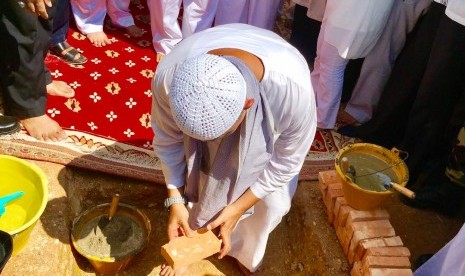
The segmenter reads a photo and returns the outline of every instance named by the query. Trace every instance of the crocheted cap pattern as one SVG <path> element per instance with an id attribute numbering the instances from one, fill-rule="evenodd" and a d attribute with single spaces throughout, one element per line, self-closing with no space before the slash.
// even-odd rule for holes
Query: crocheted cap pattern
<path id="1" fill-rule="evenodd" d="M 231 128 L 238 119 L 244 107 L 246 96 L 246 83 L 240 71 L 230 62 L 224 58 L 215 55 L 203 54 L 192 58 L 188 59 L 178 66 L 174 74 L 169 93 L 169 98 L 174 119 L 177 125 L 183 133 L 197 139 L 204 141 L 218 138 Z"/>

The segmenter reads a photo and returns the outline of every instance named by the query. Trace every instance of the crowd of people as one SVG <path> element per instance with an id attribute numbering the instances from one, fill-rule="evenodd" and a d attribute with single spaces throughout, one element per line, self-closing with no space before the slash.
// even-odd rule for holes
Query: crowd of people
<path id="1" fill-rule="evenodd" d="M 417 198 L 402 200 L 408 205 L 419 208 L 431 208 L 450 216 L 456 215 L 465 196 L 465 130 L 465 89 L 462 76 L 465 71 L 465 3 L 461 0 L 292 0 L 289 4 L 295 9 L 289 43 L 272 31 L 284 0 L 147 0 L 154 49 L 159 63 L 152 84 L 153 95 L 152 120 L 155 151 L 161 162 L 169 194 L 165 204 L 171 210 L 168 228 L 170 240 L 202 226 L 216 230 L 224 242 L 219 258 L 229 255 L 235 258 L 244 273 L 252 273 L 260 267 L 269 234 L 288 211 L 296 188 L 298 175 L 316 130 L 335 130 L 345 135 L 390 148 L 394 146 L 410 154 L 406 162 L 410 172 L 409 187 L 416 190 Z M 34 139 L 59 142 L 67 137 L 65 131 L 45 113 L 47 96 L 74 97 L 74 90 L 64 82 L 52 80 L 43 58 L 49 51 L 71 65 L 84 64 L 88 59 L 66 41 L 71 14 L 78 28 L 95 47 L 105 47 L 113 42 L 104 32 L 104 20 L 108 16 L 112 24 L 135 38 L 144 33 L 135 23 L 129 9 L 130 1 L 68 0 L 2 0 L 0 4 L 0 53 L 0 67 L 1 89 L 5 114 L 0 117 L 0 134 L 10 134 L 19 130 L 20 124 Z M 343 101 L 343 90 L 350 63 L 361 60 L 362 64 L 347 101 Z M 163 265 L 161 275 L 178 275 L 182 269 Z M 182 10 L 182 24 L 177 23 Z"/>

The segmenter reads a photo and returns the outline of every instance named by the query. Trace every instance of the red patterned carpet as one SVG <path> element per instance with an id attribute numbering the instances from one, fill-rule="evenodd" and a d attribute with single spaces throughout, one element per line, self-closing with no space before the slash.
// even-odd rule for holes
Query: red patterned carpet
<path id="1" fill-rule="evenodd" d="M 150 123 L 151 101 L 151 81 L 157 65 L 151 41 L 150 24 L 143 20 L 149 11 L 145 5 L 132 5 L 131 9 L 137 25 L 146 31 L 141 38 L 131 38 L 122 30 L 105 25 L 105 32 L 114 42 L 110 45 L 99 48 L 94 46 L 72 26 L 68 34 L 68 42 L 81 51 L 88 58 L 88 62 L 80 66 L 70 66 L 53 55 L 47 55 L 46 63 L 52 74 L 53 79 L 67 82 L 76 90 L 76 98 L 69 99 L 49 97 L 46 113 L 66 129 L 69 137 L 66 141 L 54 143 L 39 142 L 23 133 L 5 136 L 0 139 L 0 153 L 18 156 L 23 158 L 43 160 L 151 181 L 159 182 L 163 181 L 159 161 L 152 151 L 151 141 L 153 137 Z M 317 133 L 301 174 L 301 180 L 315 179 L 319 170 L 333 169 L 333 159 L 339 148 L 354 141 L 329 131 Z"/>

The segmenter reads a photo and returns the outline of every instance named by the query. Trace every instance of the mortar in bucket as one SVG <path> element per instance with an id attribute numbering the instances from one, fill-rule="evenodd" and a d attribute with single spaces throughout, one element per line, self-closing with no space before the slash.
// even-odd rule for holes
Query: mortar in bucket
<path id="1" fill-rule="evenodd" d="M 394 194 L 392 190 L 377 189 L 378 183 L 373 183 L 373 175 L 382 173 L 392 180 L 391 181 L 403 186 L 407 184 L 409 176 L 407 167 L 404 161 L 400 158 L 401 151 L 395 148 L 389 150 L 383 147 L 373 144 L 365 143 L 355 143 L 342 148 L 338 153 L 335 160 L 335 167 L 338 174 L 342 180 L 342 187 L 345 198 L 350 206 L 356 209 L 363 210 L 371 210 L 379 207 Z M 343 171 L 342 164 L 343 159 L 347 161 L 357 173 L 357 182 L 345 172 Z"/>
<path id="2" fill-rule="evenodd" d="M 32 230 L 44 211 L 48 200 L 48 180 L 44 173 L 39 167 L 34 164 L 16 157 L 5 155 L 0 155 L 0 197 L 2 197 L 17 193 L 19 191 L 24 192 L 21 196 L 5 204 L 4 214 L 0 216 L 0 230 L 4 231 L 11 235 L 13 242 L 13 250 L 12 255 L 17 254 L 26 245 Z"/>
<path id="3" fill-rule="evenodd" d="M 91 264 L 96 272 L 100 274 L 114 274 L 125 269 L 132 259 L 146 247 L 148 243 L 151 230 L 150 222 L 146 215 L 135 207 L 120 202 L 110 222 L 107 217 L 111 206 L 108 202 L 96 206 L 85 211 L 74 220 L 71 233 L 71 238 L 72 244 L 76 251 L 87 259 Z M 102 220 L 106 222 L 102 226 Z"/>

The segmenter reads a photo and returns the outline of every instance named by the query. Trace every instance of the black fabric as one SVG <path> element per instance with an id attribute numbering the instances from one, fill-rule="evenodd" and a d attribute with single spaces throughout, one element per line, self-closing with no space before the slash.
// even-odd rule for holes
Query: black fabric
<path id="1" fill-rule="evenodd" d="M 289 41 L 289 43 L 298 49 L 304 57 L 311 68 L 314 62 L 316 55 L 317 42 L 319 33 L 320 32 L 321 22 L 310 18 L 307 15 L 307 8 L 300 5 L 295 5 L 294 16 L 291 35 Z"/>
<path id="2" fill-rule="evenodd" d="M 378 144 L 389 148 L 401 142 L 405 130 L 408 116 L 425 70 L 440 20 L 445 11 L 445 6 L 437 3 L 433 2 L 427 14 L 417 22 L 416 26 L 408 36 L 404 48 L 397 59 L 392 71 L 391 75 L 380 98 L 378 107 L 371 120 L 359 127 L 348 127 L 341 129 L 340 133 L 353 137 L 357 137 L 369 142 Z"/>
<path id="3" fill-rule="evenodd" d="M 4 104 L 5 114 L 22 118 L 26 118 L 39 116 L 45 114 L 46 96 L 46 85 L 52 81 L 50 73 L 43 62 L 48 49 L 48 45 L 52 28 L 52 20 L 55 7 L 55 2 L 53 2 L 53 7 L 48 9 L 49 19 L 47 20 L 41 18 L 25 9 L 21 8 L 16 0 L 1 0 L 0 5 L 0 83 Z"/>
<path id="4" fill-rule="evenodd" d="M 14 133 L 19 131 L 20 130 L 20 126 L 18 121 L 13 117 L 9 116 L 1 116 L 0 114 L 0 135 L 5 135 Z"/>

